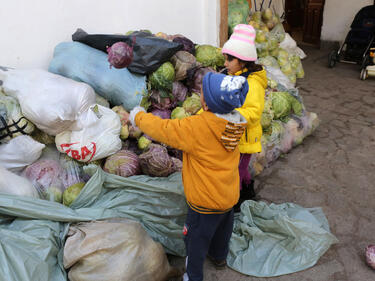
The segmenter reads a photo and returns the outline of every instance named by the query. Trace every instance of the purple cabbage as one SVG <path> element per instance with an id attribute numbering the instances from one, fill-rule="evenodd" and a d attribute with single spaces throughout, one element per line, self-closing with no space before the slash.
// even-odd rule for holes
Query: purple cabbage
<path id="1" fill-rule="evenodd" d="M 173 83 L 172 94 L 174 98 L 174 101 L 178 103 L 179 102 L 183 102 L 186 98 L 186 97 L 188 90 L 181 82 L 176 81 L 174 82 Z"/>
<path id="2" fill-rule="evenodd" d="M 188 52 L 194 55 L 195 51 L 195 46 L 193 42 L 189 39 L 183 36 L 177 36 L 179 37 L 175 37 L 172 41 L 177 43 L 181 43 L 183 46 L 183 50 Z"/>
<path id="3" fill-rule="evenodd" d="M 182 161 L 180 159 L 173 157 L 171 157 L 173 162 L 174 168 L 174 172 L 178 172 L 182 171 Z"/>
<path id="4" fill-rule="evenodd" d="M 116 153 L 112 155 L 107 158 L 103 168 L 106 172 L 124 177 L 127 177 L 139 174 L 141 170 L 140 167 L 138 155 L 133 152 L 129 150 L 121 150 Z"/>
<path id="5" fill-rule="evenodd" d="M 108 58 L 108 62 L 110 63 L 110 67 L 114 66 L 114 67 L 119 69 L 124 68 L 128 66 L 132 63 L 133 57 L 133 47 L 129 46 L 127 43 L 123 42 L 117 42 L 112 45 L 112 46 L 107 48 Z M 135 42 L 135 37 L 133 37 L 133 46 Z"/>
<path id="6" fill-rule="evenodd" d="M 206 73 L 211 72 L 216 72 L 213 68 L 209 67 L 195 67 L 190 69 L 189 69 L 187 73 L 188 79 L 187 83 L 191 92 L 195 92 L 200 93 L 202 85 L 203 78 Z"/>
<path id="7" fill-rule="evenodd" d="M 173 159 L 169 155 L 165 147 L 157 144 L 152 143 L 146 152 L 142 153 L 139 157 L 141 169 L 144 174 L 151 176 L 161 177 L 165 177 L 176 171 L 175 170 L 175 165 Z"/>
<path id="8" fill-rule="evenodd" d="M 151 90 L 151 92 L 149 96 L 149 100 L 151 101 L 152 108 L 157 109 L 163 110 L 170 109 L 176 105 L 175 101 L 173 99 L 172 95 L 167 92 L 163 90 Z"/>
<path id="9" fill-rule="evenodd" d="M 167 109 L 161 110 L 156 108 L 151 111 L 152 114 L 158 116 L 163 119 L 170 119 L 171 117 L 171 111 Z"/>

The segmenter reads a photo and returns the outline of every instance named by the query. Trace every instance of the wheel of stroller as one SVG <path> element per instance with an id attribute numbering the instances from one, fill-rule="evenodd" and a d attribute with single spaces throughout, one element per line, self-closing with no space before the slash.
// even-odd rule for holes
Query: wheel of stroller
<path id="1" fill-rule="evenodd" d="M 365 69 L 367 65 L 368 66 L 370 63 L 370 57 L 368 53 L 363 59 L 361 65 L 361 69 Z"/>
<path id="2" fill-rule="evenodd" d="M 366 80 L 366 79 L 368 76 L 368 70 L 367 72 L 366 68 L 363 68 L 361 71 L 360 75 L 360 79 L 362 80 Z"/>
<path id="3" fill-rule="evenodd" d="M 330 52 L 328 58 L 328 66 L 329 68 L 333 68 L 336 64 L 337 52 L 333 50 L 333 51 Z"/>

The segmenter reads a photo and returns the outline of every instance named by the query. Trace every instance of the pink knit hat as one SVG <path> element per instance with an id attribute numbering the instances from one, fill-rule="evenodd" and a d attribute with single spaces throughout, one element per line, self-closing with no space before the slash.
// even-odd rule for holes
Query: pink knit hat
<path id="1" fill-rule="evenodd" d="M 254 40 L 255 42 L 256 33 L 255 29 L 250 25 L 243 24 L 239 24 L 234 27 L 234 30 L 228 41 L 224 45 L 222 49 L 222 53 L 231 55 L 235 57 L 244 61 L 257 61 L 257 54 L 255 45 Z"/>

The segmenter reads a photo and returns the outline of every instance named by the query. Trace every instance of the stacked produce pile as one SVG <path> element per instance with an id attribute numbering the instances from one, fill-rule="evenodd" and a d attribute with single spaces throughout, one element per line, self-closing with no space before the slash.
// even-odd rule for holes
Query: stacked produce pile
<path id="1" fill-rule="evenodd" d="M 136 175 L 145 175 L 153 177 L 166 177 L 182 168 L 182 152 L 155 141 L 130 124 L 129 120 L 129 111 L 122 106 L 112 104 L 102 97 L 94 93 L 88 85 L 81 105 L 90 109 L 80 115 L 72 129 L 57 130 L 56 125 L 43 127 L 36 122 L 32 123 L 23 116 L 17 99 L 5 92 L 0 95 L 0 114 L 3 120 L 0 135 L 5 134 L 0 141 L 4 143 L 21 134 L 29 134 L 35 141 L 47 145 L 53 145 L 45 149 L 41 158 L 40 153 L 43 148 L 39 148 L 38 156 L 32 155 L 34 160 L 24 164 L 24 170 L 19 175 L 28 179 L 37 190 L 40 198 L 59 202 L 69 206 L 78 195 L 90 177 L 83 172 L 85 165 L 93 163 L 101 166 L 106 172 L 124 177 Z M 266 66 L 269 85 L 266 91 L 264 112 L 261 119 L 264 133 L 262 140 L 263 151 L 253 158 L 249 168 L 255 176 L 272 163 L 283 153 L 287 153 L 292 147 L 301 143 L 304 137 L 312 133 L 319 123 L 316 114 L 306 111 L 297 89 L 285 86 L 285 65 L 290 66 L 295 62 L 294 69 L 302 68 L 300 60 L 289 54 L 279 47 L 282 38 L 277 17 L 266 12 L 252 15 L 252 23 L 257 29 L 257 45 L 260 55 L 259 63 Z M 182 49 L 178 51 L 153 72 L 146 74 L 146 90 L 140 103 L 147 111 L 162 118 L 180 119 L 196 114 L 201 108 L 200 99 L 202 80 L 205 73 L 212 71 L 221 71 L 224 66 L 224 58 L 220 48 L 209 45 L 198 45 L 182 35 L 169 35 L 159 32 L 152 36 L 181 44 Z M 107 49 L 109 62 L 108 67 L 122 68 L 130 64 L 133 54 L 133 49 L 124 43 L 113 45 Z M 78 145 L 76 140 L 81 142 L 87 137 L 96 138 L 97 147 Z M 53 76 L 49 73 L 38 72 L 40 79 L 67 79 L 61 76 Z M 66 87 L 83 87 L 82 83 L 78 85 L 73 82 L 62 80 L 61 83 L 67 83 Z M 15 133 L 9 133 L 17 120 L 20 127 Z M 277 73 L 273 70 L 279 65 L 284 72 Z M 36 121 L 44 121 L 50 117 L 44 116 L 39 120 L 34 113 Z M 39 95 L 46 94 L 38 87 Z M 30 72 L 19 72 L 24 75 Z M 129 32 L 130 36 L 137 33 Z M 100 152 L 94 149 L 106 150 Z M 262 23 L 261 18 L 267 20 Z"/>

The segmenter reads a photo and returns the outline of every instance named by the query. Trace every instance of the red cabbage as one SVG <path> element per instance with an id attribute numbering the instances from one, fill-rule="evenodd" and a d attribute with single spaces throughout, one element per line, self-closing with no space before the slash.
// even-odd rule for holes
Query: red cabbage
<path id="1" fill-rule="evenodd" d="M 163 177 L 167 176 L 175 171 L 175 165 L 173 161 L 172 157 L 170 157 L 165 147 L 157 144 L 151 143 L 147 151 L 143 153 L 139 156 L 140 164 L 143 173 L 150 176 Z"/>
<path id="2" fill-rule="evenodd" d="M 188 80 L 187 81 L 188 87 L 189 85 L 190 92 L 195 92 L 200 93 L 202 85 L 203 77 L 206 73 L 211 72 L 216 72 L 213 68 L 209 67 L 193 67 L 187 71 Z"/>
<path id="3" fill-rule="evenodd" d="M 171 115 L 171 111 L 167 109 L 162 110 L 158 109 L 154 109 L 150 112 L 154 115 L 158 116 L 163 119 L 170 119 Z"/>
<path id="4" fill-rule="evenodd" d="M 123 42 L 117 42 L 112 45 L 112 46 L 107 48 L 108 58 L 108 62 L 110 63 L 110 67 L 114 66 L 114 67 L 119 69 L 124 68 L 128 66 L 132 63 L 133 57 L 133 46 L 130 46 L 127 43 Z M 133 44 L 134 46 L 135 41 L 135 37 L 133 37 Z"/>
<path id="5" fill-rule="evenodd" d="M 183 102 L 186 98 L 186 97 L 188 90 L 181 82 L 176 81 L 174 82 L 173 83 L 172 94 L 174 98 L 175 102 Z"/>
<path id="6" fill-rule="evenodd" d="M 129 150 L 121 150 L 116 153 L 112 155 L 107 158 L 103 168 L 106 172 L 124 177 L 127 177 L 139 174 L 140 172 L 140 166 L 138 156 L 133 152 Z"/>
<path id="7" fill-rule="evenodd" d="M 153 108 L 163 110 L 169 109 L 175 106 L 176 104 L 174 100 L 173 99 L 172 94 L 170 94 L 166 91 L 162 90 L 151 90 L 151 92 L 149 98 L 150 101 Z"/>
<path id="8" fill-rule="evenodd" d="M 195 47 L 193 42 L 189 39 L 183 36 L 178 36 L 173 39 L 172 42 L 181 43 L 183 46 L 183 50 L 188 52 L 194 55 L 195 51 Z"/>

